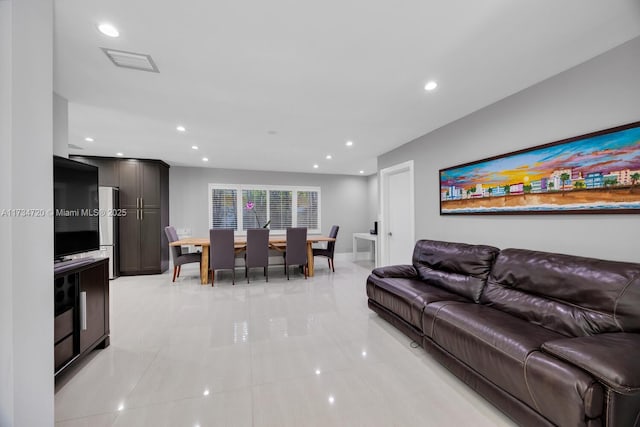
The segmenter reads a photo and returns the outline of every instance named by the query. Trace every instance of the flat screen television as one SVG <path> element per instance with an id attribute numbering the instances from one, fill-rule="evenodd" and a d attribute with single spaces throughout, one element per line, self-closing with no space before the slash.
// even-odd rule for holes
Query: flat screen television
<path id="1" fill-rule="evenodd" d="M 99 249 L 99 207 L 98 184 L 98 167 L 70 160 L 54 155 L 54 255 L 57 260 L 70 255 Z"/>

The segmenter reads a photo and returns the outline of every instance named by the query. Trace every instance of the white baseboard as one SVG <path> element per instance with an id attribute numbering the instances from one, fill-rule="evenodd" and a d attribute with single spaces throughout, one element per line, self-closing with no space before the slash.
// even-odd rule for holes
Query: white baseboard
<path id="1" fill-rule="evenodd" d="M 360 261 L 367 260 L 374 261 L 374 256 L 372 251 L 358 251 L 355 255 L 355 260 L 353 252 L 336 253 L 334 257 L 338 259 L 349 261 Z"/>

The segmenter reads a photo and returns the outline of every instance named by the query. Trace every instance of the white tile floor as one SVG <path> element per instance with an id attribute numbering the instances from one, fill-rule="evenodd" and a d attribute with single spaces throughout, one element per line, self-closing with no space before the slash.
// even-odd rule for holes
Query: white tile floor
<path id="1" fill-rule="evenodd" d="M 252 272 L 252 283 L 248 285 L 241 279 L 233 287 L 228 274 L 217 279 L 215 287 L 199 285 L 196 267 L 183 266 L 182 277 L 173 285 L 170 275 L 123 277 L 111 282 L 111 344 L 107 349 L 94 351 L 83 364 L 57 380 L 55 406 L 57 427 L 148 426 L 158 427 L 253 426 L 513 426 L 507 418 L 436 363 L 420 348 L 411 348 L 409 339 L 367 308 L 365 282 L 372 265 L 365 262 L 351 263 L 347 257 L 339 257 L 336 272 L 332 274 L 319 259 L 316 276 L 307 280 L 296 274 L 288 282 L 280 267 L 270 268 L 270 282 L 266 284 L 259 269 Z"/>

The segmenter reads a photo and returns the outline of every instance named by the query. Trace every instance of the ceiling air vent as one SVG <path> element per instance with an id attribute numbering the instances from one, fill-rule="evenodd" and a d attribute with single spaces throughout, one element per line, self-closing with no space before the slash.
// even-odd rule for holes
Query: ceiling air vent
<path id="1" fill-rule="evenodd" d="M 126 68 L 159 73 L 159 71 L 156 65 L 150 55 L 105 48 L 100 48 L 116 66 Z"/>

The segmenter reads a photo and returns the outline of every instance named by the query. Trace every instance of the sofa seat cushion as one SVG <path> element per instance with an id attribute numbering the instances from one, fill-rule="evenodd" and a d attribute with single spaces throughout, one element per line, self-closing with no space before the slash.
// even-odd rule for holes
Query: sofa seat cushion
<path id="1" fill-rule="evenodd" d="M 503 389 L 534 408 L 534 404 L 528 391 L 524 377 L 524 368 L 527 357 L 533 352 L 539 350 L 544 342 L 562 338 L 559 334 L 488 307 L 474 304 L 449 304 L 443 306 L 438 310 L 433 327 L 432 339 L 443 348 Z"/>
<path id="2" fill-rule="evenodd" d="M 459 295 L 447 291 L 441 288 L 427 284 L 421 280 L 415 279 L 393 278 L 381 278 L 372 274 L 368 279 L 367 284 L 367 290 L 369 298 L 393 312 L 405 321 L 420 330 L 422 329 L 422 313 L 426 305 L 433 302 L 446 300 L 471 302 Z"/>
<path id="3" fill-rule="evenodd" d="M 432 328 L 432 338 L 437 344 L 484 377 L 543 415 L 557 425 L 584 425 L 584 419 L 601 416 L 603 397 L 602 389 L 592 377 L 577 367 L 542 353 L 540 349 L 545 342 L 563 338 L 560 334 L 489 307 L 475 304 L 438 303 Z M 566 404 L 567 400 L 573 402 L 569 408 Z M 431 312 L 429 304 L 424 312 Z M 563 396 L 556 400 L 551 396 Z"/>

